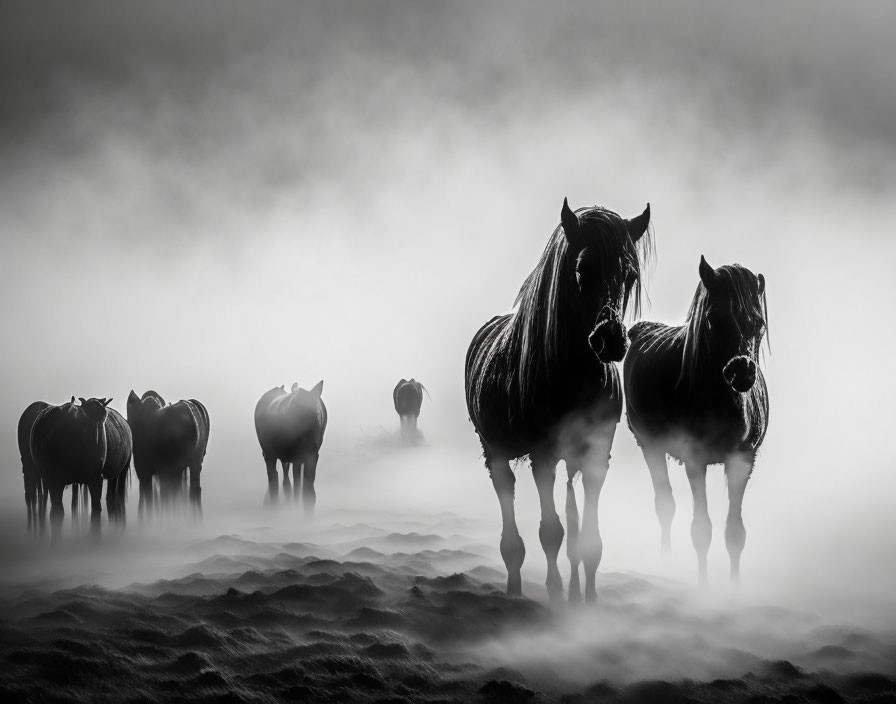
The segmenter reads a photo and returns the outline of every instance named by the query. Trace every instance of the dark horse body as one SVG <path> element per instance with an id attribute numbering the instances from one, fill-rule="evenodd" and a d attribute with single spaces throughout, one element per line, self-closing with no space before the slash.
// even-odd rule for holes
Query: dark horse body
<path id="1" fill-rule="evenodd" d="M 627 344 L 622 318 L 629 303 L 639 301 L 642 260 L 650 245 L 650 237 L 642 238 L 649 225 L 649 207 L 639 216 L 628 221 L 599 206 L 572 212 L 564 200 L 560 226 L 553 232 L 540 261 L 518 292 L 516 313 L 493 318 L 476 333 L 466 355 L 465 382 L 468 411 L 483 446 L 485 460 L 501 507 L 503 524 L 500 548 L 508 573 L 508 593 L 521 594 L 520 569 L 526 552 L 516 525 L 514 509 L 514 475 L 509 461 L 529 455 L 541 505 L 540 540 L 548 561 L 547 587 L 552 600 L 563 596 L 557 558 L 564 534 L 553 500 L 556 465 L 561 458 L 567 462 L 567 552 L 571 565 L 570 600 L 580 600 L 579 564 L 584 561 L 586 582 L 585 595 L 590 602 L 596 598 L 595 574 L 603 552 L 596 513 L 599 496 L 609 464 L 610 450 L 622 407 L 622 389 L 615 363 L 623 358 Z M 581 536 L 573 480 L 580 471 L 583 476 L 585 499 Z"/>
<path id="2" fill-rule="evenodd" d="M 208 413 L 204 405 L 195 399 L 183 400 L 168 405 L 156 391 L 148 391 L 139 398 L 132 389 L 127 402 L 127 419 L 133 433 L 134 447 L 134 466 L 139 482 L 139 510 L 141 517 L 152 512 L 155 500 L 154 481 L 158 482 L 161 505 L 169 506 L 177 502 L 188 482 L 190 503 L 196 515 L 201 516 L 201 474 L 209 437 L 210 426 Z"/>
<path id="3" fill-rule="evenodd" d="M 111 399 L 98 399 L 92 398 L 75 405 L 74 400 L 60 406 L 48 406 L 39 413 L 32 426 L 30 441 L 31 454 L 44 485 L 48 490 L 51 504 L 50 519 L 53 539 L 58 539 L 63 517 L 62 496 L 64 488 L 69 485 L 86 487 L 90 494 L 92 513 L 92 528 L 95 535 L 99 533 L 101 513 L 101 496 L 103 479 L 107 481 L 106 500 L 110 521 L 123 524 L 127 486 L 132 450 L 132 436 L 125 419 L 115 410 L 107 407 Z"/>
<path id="4" fill-rule="evenodd" d="M 395 409 L 400 418 L 402 437 L 406 439 L 414 439 L 417 433 L 417 421 L 422 405 L 425 388 L 423 384 L 413 378 L 406 380 L 402 378 L 393 389 L 393 400 Z"/>
<path id="5" fill-rule="evenodd" d="M 700 580 L 707 580 L 707 554 L 711 539 L 711 526 L 707 508 L 705 478 L 708 464 L 724 463 L 728 482 L 729 510 L 725 534 L 733 579 L 738 578 L 740 559 L 746 536 L 741 514 L 744 492 L 767 427 L 769 406 L 766 385 L 757 359 L 767 320 L 763 278 L 738 265 L 724 266 L 715 270 L 701 258 L 700 280 L 684 326 L 672 327 L 656 323 L 639 323 L 631 329 L 631 348 L 623 365 L 628 423 L 644 453 L 654 484 L 656 510 L 661 527 L 663 550 L 669 550 L 671 524 L 675 508 L 668 476 L 666 454 L 684 463 L 694 499 L 692 540 L 697 553 Z"/>
<path id="6" fill-rule="evenodd" d="M 27 523 L 29 532 L 36 532 L 43 529 L 46 514 L 47 496 L 47 490 L 41 479 L 40 474 L 31 454 L 30 440 L 32 428 L 36 419 L 40 413 L 51 404 L 41 401 L 36 401 L 27 407 L 20 418 L 17 428 L 17 437 L 22 466 L 27 515 Z"/>
<path id="7" fill-rule="evenodd" d="M 327 422 L 327 409 L 321 397 L 323 385 L 322 380 L 310 391 L 299 388 L 297 384 L 293 385 L 291 392 L 286 392 L 284 387 L 275 388 L 265 393 L 257 403 L 254 416 L 256 431 L 266 465 L 269 485 L 269 497 L 273 503 L 277 500 L 279 490 L 276 464 L 278 460 L 282 462 L 284 491 L 290 488 L 288 472 L 290 463 L 293 467 L 294 490 L 296 499 L 301 495 L 307 518 L 313 515 L 316 498 L 315 486 L 316 470 Z"/>

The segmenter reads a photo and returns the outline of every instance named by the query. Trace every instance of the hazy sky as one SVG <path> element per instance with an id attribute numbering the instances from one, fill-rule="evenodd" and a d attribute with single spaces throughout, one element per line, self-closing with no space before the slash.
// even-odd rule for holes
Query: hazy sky
<path id="1" fill-rule="evenodd" d="M 745 503 L 752 541 L 805 547 L 820 575 L 837 559 L 872 570 L 884 590 L 896 577 L 879 559 L 896 547 L 896 519 L 890 505 L 896 486 L 889 449 L 893 426 L 892 313 L 896 166 L 896 50 L 890 36 L 896 12 L 891 2 L 442 3 L 402 2 L 237 3 L 207 2 L 4 2 L 0 11 L 0 324 L 4 330 L 0 448 L 9 468 L 0 481 L 7 506 L 23 515 L 14 423 L 34 398 L 60 403 L 72 395 L 113 396 L 122 411 L 128 390 L 154 388 L 170 399 L 194 396 L 207 402 L 213 421 L 209 459 L 222 483 L 262 469 L 251 423 L 253 403 L 269 387 L 295 381 L 308 388 L 323 377 L 331 421 L 326 450 L 336 454 L 373 426 L 394 426 L 390 390 L 399 376 L 422 378 L 433 395 L 420 426 L 456 458 L 457 486 L 476 493 L 498 521 L 498 511 L 463 404 L 462 358 L 473 332 L 490 316 L 506 311 L 557 222 L 564 195 L 574 207 L 599 202 L 630 218 L 651 201 L 658 254 L 645 318 L 679 323 L 695 290 L 700 253 L 715 265 L 738 262 L 767 276 L 772 350 L 768 363 L 772 425 Z M 647 472 L 623 423 L 603 504 L 620 515 L 626 475 L 645 492 Z M 687 525 L 691 499 L 678 482 L 680 525 Z"/>

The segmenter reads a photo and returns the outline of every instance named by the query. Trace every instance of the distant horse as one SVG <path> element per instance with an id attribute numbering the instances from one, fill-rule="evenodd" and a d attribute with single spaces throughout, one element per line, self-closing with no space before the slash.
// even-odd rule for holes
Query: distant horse
<path id="1" fill-rule="evenodd" d="M 32 427 L 38 415 L 51 404 L 41 401 L 36 401 L 28 406 L 23 413 L 18 423 L 17 432 L 18 445 L 21 459 L 27 514 L 28 533 L 36 533 L 43 528 L 46 514 L 47 496 L 47 490 L 41 479 L 39 472 L 31 454 L 30 441 Z"/>
<path id="2" fill-rule="evenodd" d="M 642 214 L 629 221 L 602 207 L 580 208 L 575 214 L 564 199 L 560 225 L 553 232 L 539 262 L 522 285 L 516 300 L 516 312 L 491 319 L 476 333 L 467 352 L 465 368 L 466 399 L 470 417 L 481 440 L 486 464 L 501 506 L 503 525 L 500 550 L 508 572 L 507 593 L 521 594 L 521 566 L 526 553 L 516 525 L 514 506 L 515 478 L 509 461 L 529 455 L 541 505 L 540 540 L 547 559 L 547 588 L 552 601 L 562 597 L 563 586 L 556 559 L 565 534 L 554 505 L 553 491 L 557 461 L 565 458 L 568 474 L 566 507 L 568 538 L 567 551 L 571 566 L 569 600 L 580 601 L 579 565 L 584 559 L 587 601 L 596 600 L 595 574 L 603 552 L 598 523 L 598 498 L 608 469 L 612 442 L 622 409 L 622 390 L 615 362 L 623 358 L 628 344 L 622 319 L 630 303 L 637 310 L 640 302 L 642 262 L 652 250 L 652 237 L 646 234 L 650 218 L 649 204 Z M 581 536 L 573 479 L 580 471 L 583 475 L 585 499 Z"/>
<path id="3" fill-rule="evenodd" d="M 419 416 L 425 390 L 423 384 L 413 378 L 406 380 L 402 378 L 393 389 L 393 400 L 395 409 L 400 418 L 402 437 L 407 440 L 417 438 L 417 420 Z"/>
<path id="4" fill-rule="evenodd" d="M 266 465 L 271 502 L 276 502 L 279 490 L 276 463 L 279 459 L 283 467 L 283 482 L 285 491 L 289 488 L 289 463 L 293 464 L 294 498 L 302 497 L 306 517 L 312 517 L 316 499 L 314 484 L 319 454 L 327 424 L 327 410 L 322 398 L 323 380 L 308 391 L 294 384 L 290 393 L 283 387 L 275 388 L 265 393 L 257 403 L 254 415 L 256 431 Z"/>
<path id="5" fill-rule="evenodd" d="M 730 559 L 732 580 L 738 580 L 740 560 L 746 535 L 741 513 L 744 492 L 767 428 L 769 411 L 768 389 L 756 360 L 768 321 L 764 277 L 736 264 L 713 269 L 702 256 L 699 267 L 700 280 L 684 325 L 679 327 L 647 322 L 634 325 L 630 334 L 632 346 L 623 366 L 628 423 L 642 449 L 655 488 L 655 507 L 661 528 L 661 548 L 668 552 L 675 505 L 668 476 L 666 454 L 684 463 L 693 496 L 694 512 L 691 533 L 698 560 L 700 582 L 707 580 L 707 554 L 711 540 L 711 524 L 707 509 L 705 478 L 708 464 L 724 463 L 728 486 L 729 507 L 725 535 Z"/>
<path id="6" fill-rule="evenodd" d="M 77 500 L 74 494 L 76 485 L 86 486 L 90 494 L 92 513 L 92 531 L 96 537 L 100 532 L 102 483 L 107 481 L 106 500 L 110 521 L 121 526 L 124 522 L 130 464 L 132 453 L 132 435 L 126 421 L 116 410 L 107 407 L 111 399 L 80 399 L 80 407 L 72 401 L 60 406 L 48 406 L 41 411 L 33 423 L 30 440 L 31 454 L 49 494 L 51 504 L 50 521 L 53 541 L 58 540 L 63 517 L 62 496 L 65 487 L 73 484 L 73 503 Z"/>
<path id="7" fill-rule="evenodd" d="M 132 389 L 127 400 L 127 420 L 133 434 L 134 450 L 134 466 L 139 482 L 139 512 L 141 517 L 152 514 L 155 497 L 154 481 L 158 483 L 160 504 L 169 508 L 179 501 L 188 485 L 190 503 L 196 516 L 202 516 L 200 479 L 210 431 L 209 418 L 205 405 L 194 399 L 183 400 L 168 405 L 156 391 L 148 391 L 139 398 Z"/>

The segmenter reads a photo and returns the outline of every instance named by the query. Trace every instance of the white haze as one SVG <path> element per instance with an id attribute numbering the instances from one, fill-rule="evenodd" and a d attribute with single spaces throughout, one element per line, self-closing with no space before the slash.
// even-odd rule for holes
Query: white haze
<path id="1" fill-rule="evenodd" d="M 261 505 L 266 481 L 251 419 L 255 400 L 273 385 L 324 381 L 331 422 L 317 474 L 320 510 L 450 511 L 484 521 L 497 545 L 500 514 L 463 401 L 463 359 L 471 335 L 492 315 L 507 311 L 559 218 L 560 204 L 603 204 L 629 217 L 651 202 L 658 257 L 644 318 L 680 323 L 694 291 L 700 253 L 714 265 L 737 262 L 767 276 L 772 350 L 766 361 L 772 421 L 745 503 L 744 588 L 768 600 L 868 617 L 896 588 L 891 431 L 894 258 L 888 230 L 896 217 L 892 95 L 886 77 L 895 52 L 884 48 L 888 6 L 869 3 L 838 11 L 835 4 L 795 3 L 812 17 L 768 3 L 724 8 L 689 1 L 677 7 L 562 5 L 557 9 L 466 5 L 425 9 L 415 5 L 279 7 L 253 13 L 225 3 L 162 4 L 113 13 L 103 2 L 52 18 L 15 5 L 18 16 L 5 28 L 0 191 L 0 325 L 4 331 L 0 433 L 4 525 L 24 535 L 25 516 L 15 436 L 17 416 L 35 398 L 59 403 L 75 396 L 110 396 L 122 412 L 128 391 L 155 388 L 168 400 L 197 397 L 210 408 L 212 432 L 203 480 L 209 525 L 240 524 Z M 689 492 L 682 468 L 670 467 L 677 503 L 671 562 L 661 562 L 649 475 L 623 420 L 600 505 L 605 568 L 694 577 Z M 429 444 L 404 455 L 376 440 L 397 427 L 390 390 L 401 376 L 422 379 L 431 393 L 419 422 Z M 537 535 L 537 500 L 528 469 L 517 470 L 519 522 L 528 548 L 527 575 L 541 583 L 544 567 Z M 711 581 L 726 583 L 724 478 L 710 469 Z"/>

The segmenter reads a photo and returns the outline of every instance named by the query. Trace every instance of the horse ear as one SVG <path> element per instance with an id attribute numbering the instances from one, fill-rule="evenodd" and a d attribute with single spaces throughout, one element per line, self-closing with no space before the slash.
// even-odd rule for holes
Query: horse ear
<path id="1" fill-rule="evenodd" d="M 765 293 L 765 280 L 764 275 L 760 273 L 757 277 L 758 281 L 758 292 L 761 297 Z"/>
<path id="2" fill-rule="evenodd" d="M 78 399 L 82 405 L 86 403 L 86 400 L 82 397 L 78 397 Z M 74 400 L 74 397 L 73 398 Z"/>
<path id="3" fill-rule="evenodd" d="M 578 218 L 568 205 L 567 198 L 564 198 L 563 205 L 561 211 L 561 223 L 569 247 L 576 250 L 581 249 L 581 235 Z"/>
<path id="4" fill-rule="evenodd" d="M 699 272 L 701 280 L 706 288 L 709 289 L 713 286 L 717 279 L 717 274 L 713 268 L 708 264 L 703 255 L 702 254 L 699 266 Z"/>
<path id="5" fill-rule="evenodd" d="M 291 392 L 296 392 L 299 388 L 299 386 L 297 382 L 294 382 L 291 388 Z"/>
<path id="6" fill-rule="evenodd" d="M 105 398 L 102 402 L 103 406 L 106 407 L 110 404 L 113 399 L 111 398 Z"/>
<path id="7" fill-rule="evenodd" d="M 325 381 L 321 380 L 311 389 L 311 393 L 319 397 L 322 395 L 322 391 L 324 382 Z"/>
<path id="8" fill-rule="evenodd" d="M 646 231 L 650 221 L 650 204 L 648 203 L 642 214 L 634 218 L 625 221 L 628 232 L 632 240 L 636 242 L 641 238 Z"/>
<path id="9" fill-rule="evenodd" d="M 140 404 L 140 399 L 136 394 L 134 390 L 131 390 L 128 397 L 127 401 L 128 405 L 135 404 Z"/>

